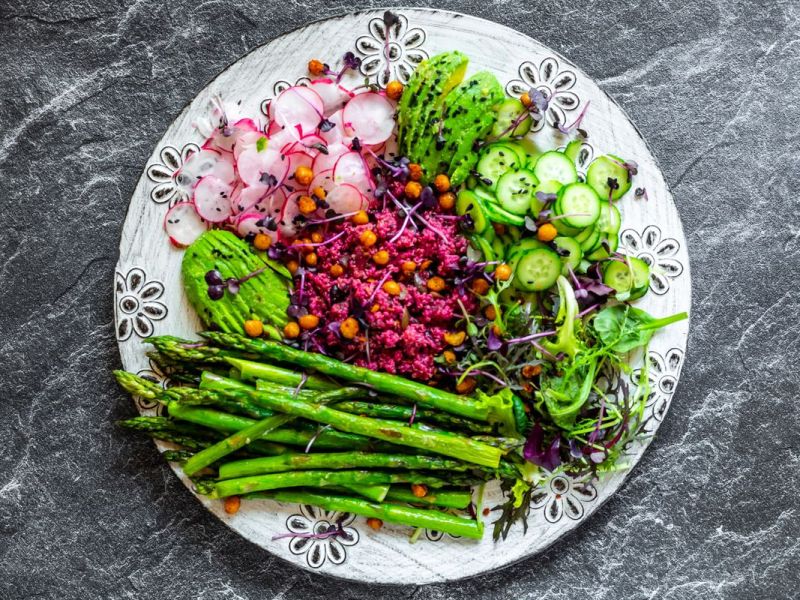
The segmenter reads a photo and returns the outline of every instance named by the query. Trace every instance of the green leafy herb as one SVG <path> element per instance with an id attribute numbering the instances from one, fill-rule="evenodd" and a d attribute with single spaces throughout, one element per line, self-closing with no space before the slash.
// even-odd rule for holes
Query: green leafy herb
<path id="1" fill-rule="evenodd" d="M 593 324 L 596 334 L 603 345 L 618 353 L 625 353 L 635 348 L 647 345 L 656 330 L 670 324 L 687 318 L 687 314 L 683 312 L 668 317 L 660 318 L 653 317 L 643 310 L 625 305 L 618 305 L 605 308 L 598 313 L 594 319 Z"/>

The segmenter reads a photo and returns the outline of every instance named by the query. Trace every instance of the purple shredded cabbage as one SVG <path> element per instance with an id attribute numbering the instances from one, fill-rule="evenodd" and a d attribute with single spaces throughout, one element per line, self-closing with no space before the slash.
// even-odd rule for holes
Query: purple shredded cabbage
<path id="1" fill-rule="evenodd" d="M 523 449 L 523 457 L 530 462 L 549 471 L 555 470 L 561 463 L 560 451 L 561 437 L 559 434 L 549 446 L 544 444 L 544 431 L 538 421 L 534 425 L 527 439 Z"/>

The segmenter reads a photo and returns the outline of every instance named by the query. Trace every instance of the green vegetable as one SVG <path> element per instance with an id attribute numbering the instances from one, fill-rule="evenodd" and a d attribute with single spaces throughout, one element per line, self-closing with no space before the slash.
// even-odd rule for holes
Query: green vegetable
<path id="1" fill-rule="evenodd" d="M 209 230 L 200 236 L 185 252 L 182 264 L 183 284 L 189 301 L 205 325 L 227 332 L 242 332 L 245 320 L 258 319 L 262 321 L 268 334 L 275 339 L 281 339 L 280 331 L 288 321 L 286 311 L 290 303 L 287 280 L 272 268 L 269 260 L 255 254 L 249 245 L 229 231 L 221 230 Z M 223 280 L 234 279 L 241 280 L 256 272 L 261 271 L 240 284 L 238 293 L 233 294 L 226 290 L 219 300 L 210 299 L 205 275 L 211 270 L 217 270 Z"/>
<path id="2" fill-rule="evenodd" d="M 421 527 L 472 539 L 481 539 L 483 535 L 483 523 L 478 520 L 469 519 L 436 510 L 423 509 L 393 504 L 383 504 L 368 502 L 360 499 L 303 491 L 277 491 L 252 494 L 247 497 L 265 498 L 287 503 L 312 505 L 331 511 L 356 514 L 369 518 L 376 518 L 383 521 L 416 527 Z"/>
<path id="3" fill-rule="evenodd" d="M 643 310 L 627 305 L 616 305 L 602 309 L 595 317 L 592 324 L 601 342 L 607 347 L 618 353 L 625 353 L 635 348 L 647 345 L 655 331 L 665 326 L 689 318 L 685 312 L 662 318 L 653 317 Z"/>
<path id="4" fill-rule="evenodd" d="M 469 504 L 471 500 L 471 491 L 455 490 L 431 489 L 426 495 L 420 498 L 416 496 L 406 487 L 392 486 L 387 494 L 385 499 L 389 501 L 402 502 L 411 504 L 437 506 L 456 509 L 465 509 Z"/>
<path id="5" fill-rule="evenodd" d="M 554 356 L 563 353 L 573 359 L 584 345 L 576 334 L 576 321 L 579 309 L 574 292 L 568 280 L 563 276 L 559 276 L 557 280 L 560 302 L 559 311 L 556 319 L 557 325 L 557 338 L 555 342 L 545 340 L 541 342 L 542 347 Z"/>

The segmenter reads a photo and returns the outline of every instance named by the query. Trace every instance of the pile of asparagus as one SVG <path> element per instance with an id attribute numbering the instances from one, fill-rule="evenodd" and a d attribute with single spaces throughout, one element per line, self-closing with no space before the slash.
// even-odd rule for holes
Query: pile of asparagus
<path id="1" fill-rule="evenodd" d="M 139 416 L 119 424 L 176 445 L 164 453 L 168 460 L 180 462 L 184 473 L 193 480 L 196 490 L 213 498 L 267 498 L 282 502 L 307 504 L 418 528 L 425 528 L 471 538 L 481 538 L 483 525 L 471 503 L 471 487 L 493 479 L 515 479 L 518 475 L 515 450 L 523 441 L 515 431 L 513 401 L 505 396 L 463 397 L 403 378 L 362 368 L 319 354 L 305 352 L 277 342 L 207 331 L 199 343 L 168 336 L 147 339 L 155 350 L 147 355 L 181 385 L 165 389 L 159 384 L 125 371 L 114 372 L 119 384 L 129 393 L 166 405 L 168 417 Z"/>

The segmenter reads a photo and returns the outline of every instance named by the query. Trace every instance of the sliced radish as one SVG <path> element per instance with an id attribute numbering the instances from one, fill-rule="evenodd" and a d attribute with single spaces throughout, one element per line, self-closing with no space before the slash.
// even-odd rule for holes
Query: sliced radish
<path id="1" fill-rule="evenodd" d="M 360 153 L 352 151 L 342 155 L 336 163 L 333 170 L 333 179 L 335 184 L 339 185 L 344 183 L 348 183 L 354 185 L 364 194 L 370 194 L 373 188 L 372 181 L 368 166 Z"/>
<path id="2" fill-rule="evenodd" d="M 367 199 L 360 191 L 357 187 L 349 183 L 345 183 L 334 187 L 327 195 L 325 199 L 331 209 L 340 214 L 349 213 L 367 209 L 368 204 Z"/>
<path id="3" fill-rule="evenodd" d="M 323 117 L 324 104 L 318 93 L 308 87 L 300 86 L 293 86 L 283 91 L 272 103 L 271 108 L 276 122 L 290 131 L 299 138 L 316 131 Z"/>
<path id="4" fill-rule="evenodd" d="M 267 215 L 277 219 L 279 216 L 288 195 L 283 188 L 280 188 L 273 193 L 265 196 L 257 203 L 250 208 L 248 212 L 257 212 L 263 215 Z"/>
<path id="5" fill-rule="evenodd" d="M 181 202 L 172 207 L 165 215 L 164 224 L 164 228 L 171 242 L 178 247 L 187 247 L 192 243 L 204 232 L 208 229 L 208 225 L 198 214 L 193 203 L 189 202 Z"/>
<path id="6" fill-rule="evenodd" d="M 237 171 L 243 182 L 249 187 L 260 185 L 268 185 L 270 177 L 275 178 L 272 182 L 272 187 L 276 187 L 284 181 L 289 173 L 289 160 L 276 150 L 269 148 L 260 152 L 253 146 L 242 152 L 237 163 Z"/>
<path id="7" fill-rule="evenodd" d="M 297 151 L 286 155 L 290 163 L 289 172 L 290 170 L 290 177 L 300 167 L 306 167 L 311 168 L 313 161 L 312 157 L 305 152 Z M 290 183 L 296 189 L 303 187 L 298 182 L 291 178 Z"/>
<path id="8" fill-rule="evenodd" d="M 247 118 L 243 118 L 226 127 L 216 129 L 208 138 L 202 147 L 205 149 L 209 149 L 221 152 L 232 152 L 235 146 L 243 135 L 249 133 L 260 133 L 257 124 L 251 119 Z"/>
<path id="9" fill-rule="evenodd" d="M 262 184 L 254 186 L 248 186 L 243 188 L 239 196 L 237 209 L 236 212 L 248 212 L 252 210 L 252 207 L 261 202 L 264 198 L 270 194 L 270 188 Z"/>
<path id="10" fill-rule="evenodd" d="M 363 143 L 369 145 L 379 144 L 387 140 L 391 135 L 395 126 L 394 115 L 394 109 L 390 102 L 383 96 L 374 92 L 367 92 L 356 96 L 348 102 L 343 111 L 343 119 L 345 126 L 345 131 L 352 129 L 354 134 Z"/>
<path id="11" fill-rule="evenodd" d="M 205 220 L 212 223 L 218 223 L 226 221 L 233 213 L 230 200 L 230 196 L 232 189 L 230 185 L 223 181 L 212 175 L 207 175 L 200 180 L 194 190 L 193 200 L 198 215 Z"/>
<path id="12" fill-rule="evenodd" d="M 264 221 L 265 217 L 263 214 L 259 213 L 248 212 L 243 214 L 238 217 L 235 224 L 237 232 L 241 237 L 245 237 L 251 234 L 255 235 L 261 233 L 268 235 L 276 242 L 278 238 L 278 233 L 267 228 Z"/>
<path id="13" fill-rule="evenodd" d="M 304 225 L 301 221 L 296 222 L 295 218 L 301 215 L 297 201 L 302 194 L 298 191 L 288 196 L 285 201 L 281 210 L 278 225 L 278 229 L 283 236 L 293 238 Z"/>
<path id="14" fill-rule="evenodd" d="M 328 170 L 333 169 L 340 157 L 351 151 L 347 147 L 339 143 L 338 143 L 328 145 L 328 154 L 321 153 L 316 156 L 312 165 L 312 170 L 316 173 Z"/>
<path id="15" fill-rule="evenodd" d="M 315 174 L 314 178 L 308 188 L 312 191 L 320 186 L 326 193 L 329 193 L 336 185 L 333 180 L 333 169 L 329 169 Z"/>
<path id="16" fill-rule="evenodd" d="M 329 78 L 324 78 L 315 80 L 311 82 L 311 89 L 318 93 L 323 102 L 323 112 L 326 117 L 331 115 L 342 108 L 349 101 L 353 94 L 342 86 Z"/>
<path id="17" fill-rule="evenodd" d="M 266 140 L 266 136 L 259 132 L 248 132 L 241 134 L 233 148 L 233 153 L 234 161 L 238 161 L 242 152 L 250 148 L 256 148 L 257 145 L 260 139 L 265 139 L 265 142 L 268 146 L 268 140 Z"/>
<path id="18" fill-rule="evenodd" d="M 205 149 L 191 154 L 181 167 L 173 175 L 177 185 L 188 194 L 200 178 L 204 176 L 212 173 L 221 154 L 212 150 Z"/>

